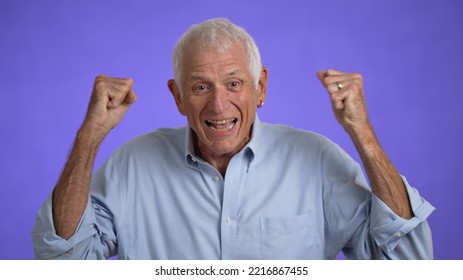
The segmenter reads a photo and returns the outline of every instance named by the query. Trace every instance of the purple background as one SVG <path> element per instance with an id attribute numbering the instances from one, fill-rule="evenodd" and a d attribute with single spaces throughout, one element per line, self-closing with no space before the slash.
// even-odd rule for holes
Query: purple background
<path id="1" fill-rule="evenodd" d="M 101 73 L 116 76 L 132 77 L 135 81 L 135 90 L 139 98 L 126 117 L 104 142 L 98 155 L 96 167 L 100 166 L 114 149 L 132 137 L 161 127 L 182 125 L 186 122 L 178 113 L 165 82 L 172 77 L 171 54 L 176 40 L 190 25 L 212 17 L 227 17 L 248 30 L 260 48 L 264 64 L 269 68 L 268 100 L 259 112 L 261 121 L 286 124 L 324 134 L 340 144 L 357 160 L 357 155 L 347 136 L 333 118 L 328 98 L 314 74 L 320 69 L 332 68 L 363 73 L 370 117 L 383 146 L 398 169 L 437 209 L 429 219 L 433 232 L 436 259 L 463 259 L 462 188 L 463 99 L 461 78 L 463 62 L 463 1 L 420 0 L 372 1 L 253 1 L 247 0 L 219 1 L 49 1 L 1 0 L 0 5 L 0 203 L 0 259 L 32 259 L 33 255 L 30 234 L 37 210 L 52 189 L 57 180 L 77 130 L 84 116 L 94 77 Z"/>

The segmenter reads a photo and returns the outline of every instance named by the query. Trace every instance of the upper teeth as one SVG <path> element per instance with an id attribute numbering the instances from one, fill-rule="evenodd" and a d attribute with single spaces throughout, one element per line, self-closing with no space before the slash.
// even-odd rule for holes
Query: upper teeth
<path id="1" fill-rule="evenodd" d="M 207 122 L 214 124 L 225 124 L 227 123 L 236 120 L 233 118 L 228 118 L 230 119 L 218 120 L 207 120 Z"/>

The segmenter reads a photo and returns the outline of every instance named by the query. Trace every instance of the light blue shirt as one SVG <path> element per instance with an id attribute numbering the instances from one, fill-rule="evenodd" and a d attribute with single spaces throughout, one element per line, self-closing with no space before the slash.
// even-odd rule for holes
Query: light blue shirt
<path id="1" fill-rule="evenodd" d="M 404 180 L 415 217 L 409 220 L 403 219 L 393 213 L 381 200 L 370 192 L 360 166 L 338 146 L 321 135 L 284 126 L 263 124 L 256 117 L 250 142 L 230 160 L 224 179 L 217 170 L 194 154 L 191 131 L 188 126 L 174 129 L 160 129 L 152 133 L 135 138 L 117 150 L 94 175 L 91 182 L 91 193 L 86 209 L 75 233 L 68 241 L 56 235 L 53 225 L 51 195 L 39 210 L 32 235 L 36 257 L 40 259 L 103 259 L 115 255 L 122 259 L 334 259 L 342 249 L 347 258 L 360 259 L 433 259 L 431 232 L 426 220 L 434 209 Z"/>

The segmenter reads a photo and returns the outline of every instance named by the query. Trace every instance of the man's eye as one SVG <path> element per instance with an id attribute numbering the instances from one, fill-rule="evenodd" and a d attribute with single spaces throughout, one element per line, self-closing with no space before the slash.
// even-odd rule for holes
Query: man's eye
<path id="1" fill-rule="evenodd" d="M 205 85 L 201 84 L 202 85 L 197 85 L 193 87 L 194 91 L 198 91 L 200 92 L 209 90 L 207 89 L 209 88 Z"/>
<path id="2" fill-rule="evenodd" d="M 241 83 L 238 81 L 232 81 L 229 83 L 229 87 L 232 88 L 237 88 L 241 87 Z"/>

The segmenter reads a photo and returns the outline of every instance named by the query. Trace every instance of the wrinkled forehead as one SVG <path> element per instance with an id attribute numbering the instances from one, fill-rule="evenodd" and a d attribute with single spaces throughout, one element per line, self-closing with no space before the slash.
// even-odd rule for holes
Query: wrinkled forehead
<path id="1" fill-rule="evenodd" d="M 206 52 L 213 53 L 222 54 L 231 50 L 232 51 L 237 53 L 241 53 L 245 54 L 246 52 L 244 43 L 240 40 L 226 37 L 221 37 L 220 39 L 216 38 L 210 38 L 206 36 L 205 37 L 193 38 L 189 40 L 184 51 L 184 55 L 193 55 L 198 52 L 204 51 Z"/>
<path id="2" fill-rule="evenodd" d="M 248 65 L 249 60 L 246 54 L 246 52 L 243 46 L 237 43 L 226 45 L 220 45 L 220 46 L 195 43 L 190 45 L 189 45 L 188 49 L 184 52 L 180 62 L 182 70 L 185 70 L 195 65 L 218 62 L 224 60 L 231 59 L 239 62 L 244 65 Z"/>

